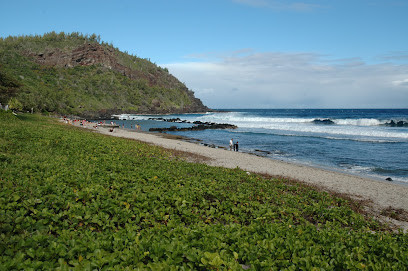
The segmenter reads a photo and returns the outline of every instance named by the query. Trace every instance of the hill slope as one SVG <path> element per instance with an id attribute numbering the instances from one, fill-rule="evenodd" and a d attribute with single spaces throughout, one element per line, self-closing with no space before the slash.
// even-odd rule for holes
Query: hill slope
<path id="1" fill-rule="evenodd" d="M 200 100 L 194 97 L 194 93 L 166 70 L 147 60 L 121 52 L 116 48 L 103 42 L 95 34 L 90 36 L 77 33 L 68 34 L 51 32 L 42 36 L 9 37 L 5 39 L 0 39 L 0 103 L 8 103 L 15 108 L 23 110 L 31 110 L 43 112 L 53 112 L 61 114 L 70 114 L 88 117 L 107 117 L 114 113 L 159 113 L 182 112 L 201 112 L 209 110 Z"/>

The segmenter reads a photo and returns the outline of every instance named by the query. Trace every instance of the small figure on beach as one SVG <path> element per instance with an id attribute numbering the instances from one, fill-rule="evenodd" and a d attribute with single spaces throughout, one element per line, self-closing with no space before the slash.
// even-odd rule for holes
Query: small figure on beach
<path id="1" fill-rule="evenodd" d="M 232 151 L 234 147 L 233 139 L 231 138 L 230 142 L 229 143 L 230 151 Z"/>
<path id="2" fill-rule="evenodd" d="M 238 152 L 239 148 L 238 141 L 236 141 L 234 145 L 234 151 Z"/>

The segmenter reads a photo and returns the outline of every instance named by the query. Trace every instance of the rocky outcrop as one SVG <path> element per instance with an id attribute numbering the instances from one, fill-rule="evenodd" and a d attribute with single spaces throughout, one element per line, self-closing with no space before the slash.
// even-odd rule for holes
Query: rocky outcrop
<path id="1" fill-rule="evenodd" d="M 49 48 L 45 51 L 40 53 L 28 53 L 27 55 L 31 57 L 38 63 L 44 65 L 63 67 L 74 67 L 80 65 L 87 66 L 97 64 L 102 64 L 107 67 L 111 68 L 113 63 L 116 62 L 113 56 L 113 50 L 109 51 L 101 46 L 102 45 L 89 43 L 84 45 L 70 51 L 64 51 L 58 48 Z"/>
<path id="2" fill-rule="evenodd" d="M 332 120 L 328 119 L 315 119 L 314 118 L 313 123 L 316 124 L 331 125 L 335 124 Z"/>
<path id="3" fill-rule="evenodd" d="M 402 121 L 397 121 L 391 120 L 391 121 L 384 124 L 385 126 L 394 127 L 408 127 L 408 122 Z"/>
<path id="4" fill-rule="evenodd" d="M 62 50 L 58 48 L 49 48 L 42 52 L 38 53 L 26 52 L 26 55 L 30 57 L 40 64 L 48 66 L 66 67 L 71 68 L 77 66 L 88 66 L 100 64 L 102 66 L 120 73 L 132 79 L 138 79 L 142 78 L 147 80 L 152 85 L 158 82 L 156 81 L 154 74 L 147 74 L 144 72 L 135 70 L 120 63 L 119 64 L 118 58 L 115 54 L 115 49 L 108 46 L 103 46 L 97 43 L 87 43 L 72 50 Z"/>
<path id="5" fill-rule="evenodd" d="M 153 118 L 149 118 L 149 120 L 162 121 L 166 122 L 179 123 L 193 123 L 186 120 L 182 120 L 179 118 L 174 118 L 168 119 L 160 117 L 155 118 L 151 117 Z M 195 123 L 198 124 L 202 124 L 200 121 L 199 123 Z"/>
<path id="6" fill-rule="evenodd" d="M 205 124 L 201 124 L 203 125 L 198 125 L 191 127 L 185 127 L 179 128 L 175 126 L 172 126 L 168 128 L 150 128 L 149 131 L 156 132 L 176 131 L 200 131 L 208 129 L 235 129 L 238 127 L 237 126 L 230 124 L 211 124 L 209 125 Z"/>
<path id="7" fill-rule="evenodd" d="M 152 120 L 171 122 L 178 123 L 190 123 L 195 125 L 191 127 L 182 127 L 172 126 L 168 128 L 150 128 L 149 131 L 156 132 L 177 131 L 200 131 L 208 129 L 235 129 L 238 127 L 237 126 L 230 124 L 221 124 L 206 122 L 197 121 L 191 122 L 177 118 L 173 119 L 155 118 L 149 118 Z"/>

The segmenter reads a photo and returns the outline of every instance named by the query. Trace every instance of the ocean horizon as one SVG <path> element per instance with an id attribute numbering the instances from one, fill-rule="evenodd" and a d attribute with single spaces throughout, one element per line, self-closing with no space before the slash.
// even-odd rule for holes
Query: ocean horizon
<path id="1" fill-rule="evenodd" d="M 186 137 L 206 145 L 228 148 L 229 140 L 239 141 L 240 151 L 251 153 L 273 159 L 339 171 L 380 180 L 391 178 L 393 181 L 408 185 L 408 120 L 408 109 L 215 109 L 218 111 L 201 114 L 136 115 L 126 114 L 119 115 L 116 123 L 125 128 L 132 129 L 139 124 L 145 132 L 152 128 L 161 128 L 173 126 L 182 127 L 191 127 L 194 121 L 217 123 L 226 123 L 236 125 L 237 129 L 172 132 L 167 133 Z M 179 123 L 151 120 L 160 117 L 167 119 L 181 119 Z M 182 123 L 183 120 L 191 123 Z"/>

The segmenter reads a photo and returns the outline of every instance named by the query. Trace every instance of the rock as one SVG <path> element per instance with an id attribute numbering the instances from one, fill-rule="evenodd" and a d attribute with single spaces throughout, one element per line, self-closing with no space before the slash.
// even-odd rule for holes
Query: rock
<path id="1" fill-rule="evenodd" d="M 272 154 L 270 153 L 272 152 L 263 150 L 257 149 L 254 150 L 257 152 L 258 152 L 266 154 Z"/>
<path id="2" fill-rule="evenodd" d="M 150 128 L 149 131 L 157 132 L 174 131 L 197 131 L 209 129 L 235 129 L 238 127 L 237 126 L 230 124 L 221 124 L 205 122 L 198 121 L 190 122 L 186 120 L 181 120 L 180 118 L 166 119 L 159 117 L 157 118 L 149 118 L 149 120 L 153 120 L 170 122 L 177 123 L 190 123 L 195 125 L 196 126 L 189 127 L 185 127 L 177 128 L 176 126 L 172 126 L 169 128 Z"/>
<path id="3" fill-rule="evenodd" d="M 321 124 L 330 125 L 335 124 L 332 120 L 328 119 L 316 119 L 312 121 L 314 122 L 312 123 L 317 124 Z"/>
<path id="4" fill-rule="evenodd" d="M 181 122 L 181 119 L 179 118 L 174 118 L 172 119 L 168 119 L 164 121 L 171 122 Z"/>
<path id="5" fill-rule="evenodd" d="M 408 127 L 408 122 L 402 121 L 394 122 L 396 121 L 392 120 L 391 121 L 384 124 L 385 126 L 394 127 Z"/>
<path id="6" fill-rule="evenodd" d="M 167 119 L 161 118 L 163 117 L 159 117 L 157 118 L 149 118 L 149 120 L 163 121 L 168 122 L 172 122 L 183 123 L 181 122 L 185 123 L 189 123 L 188 121 L 184 120 L 183 121 L 179 118 Z"/>
<path id="7" fill-rule="evenodd" d="M 390 122 L 383 124 L 386 126 L 395 127 L 396 125 L 396 124 L 392 119 Z"/>
<path id="8" fill-rule="evenodd" d="M 384 180 L 392 182 L 393 180 L 393 179 L 389 177 Z"/>
<path id="9" fill-rule="evenodd" d="M 172 126 L 169 128 L 150 128 L 149 131 L 157 132 L 174 131 L 200 131 L 208 129 L 235 129 L 238 127 L 237 126 L 230 124 L 218 124 L 212 123 L 214 124 L 201 124 L 191 127 L 185 127 L 177 128 L 176 126 Z"/>
<path id="10" fill-rule="evenodd" d="M 158 108 L 160 107 L 161 103 L 158 99 L 153 99 L 152 102 L 152 106 Z"/>

